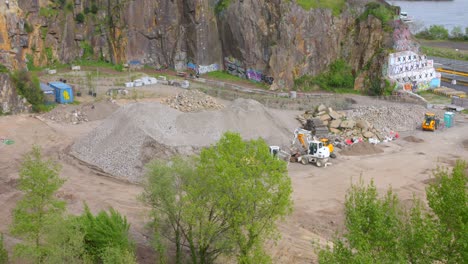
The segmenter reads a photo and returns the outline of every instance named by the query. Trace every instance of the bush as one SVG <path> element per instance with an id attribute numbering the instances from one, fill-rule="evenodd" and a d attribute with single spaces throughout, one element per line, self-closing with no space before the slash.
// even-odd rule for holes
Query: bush
<path id="1" fill-rule="evenodd" d="M 416 34 L 416 37 L 419 38 L 431 40 L 447 40 L 449 37 L 449 33 L 447 29 L 444 26 L 440 25 L 431 25 L 429 29 L 426 29 Z"/>
<path id="2" fill-rule="evenodd" d="M 9 73 L 9 69 L 5 66 L 1 64 L 0 65 L 0 73 Z"/>
<path id="3" fill-rule="evenodd" d="M 85 19 L 85 17 L 83 13 L 78 13 L 76 16 L 75 20 L 76 20 L 78 24 L 80 24 L 84 23 Z"/>
<path id="4" fill-rule="evenodd" d="M 128 233 L 130 225 L 127 222 L 126 218 L 121 215 L 115 210 L 111 208 L 108 213 L 102 210 L 97 216 L 92 215 L 92 214 L 87 206 L 85 206 L 85 213 L 80 217 L 84 230 L 85 234 L 84 238 L 86 251 L 93 257 L 98 260 L 103 261 L 103 256 L 109 256 L 108 248 L 114 248 L 120 250 L 120 252 L 126 252 L 133 253 L 133 244 L 129 238 Z"/>
<path id="5" fill-rule="evenodd" d="M 310 91 L 312 86 L 317 85 L 321 87 L 322 89 L 330 91 L 335 91 L 342 88 L 347 89 L 354 89 L 354 78 L 351 67 L 343 60 L 339 59 L 334 62 L 329 66 L 329 70 L 314 77 L 306 76 L 302 76 L 294 81 L 294 90 Z"/>
<path id="6" fill-rule="evenodd" d="M 13 83 L 15 86 L 17 91 L 21 96 L 25 97 L 28 102 L 33 106 L 33 111 L 39 112 L 38 106 L 43 104 L 44 100 L 44 96 L 42 91 L 40 88 L 39 80 L 35 75 L 28 71 L 24 70 L 15 71 L 11 76 Z"/>
<path id="7" fill-rule="evenodd" d="M 381 4 L 375 2 L 371 2 L 366 5 L 366 9 L 359 19 L 362 20 L 367 19 L 368 15 L 372 15 L 377 18 L 382 22 L 382 25 L 386 25 L 389 21 L 393 20 L 394 15 L 393 10 L 392 10 Z"/>
<path id="8" fill-rule="evenodd" d="M 84 14 L 86 15 L 90 13 L 90 8 L 89 7 L 85 7 L 84 10 Z"/>
<path id="9" fill-rule="evenodd" d="M 93 4 L 91 7 L 91 13 L 96 14 L 97 14 L 98 10 L 98 8 L 96 4 Z"/>

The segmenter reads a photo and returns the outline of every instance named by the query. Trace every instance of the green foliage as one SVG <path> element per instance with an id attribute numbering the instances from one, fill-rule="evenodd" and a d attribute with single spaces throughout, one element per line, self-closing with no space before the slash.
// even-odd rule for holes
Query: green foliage
<path id="1" fill-rule="evenodd" d="M 324 9 L 328 9 L 332 10 L 333 15 L 337 16 L 337 15 L 341 14 L 344 9 L 346 6 L 346 1 L 344 0 L 297 0 L 297 4 L 306 10 L 321 8 Z"/>
<path id="2" fill-rule="evenodd" d="M 415 35 L 417 38 L 432 40 L 447 40 L 449 37 L 449 33 L 447 29 L 444 26 L 440 25 L 431 25 L 429 28 L 424 30 L 420 32 Z"/>
<path id="3" fill-rule="evenodd" d="M 43 246 L 43 238 L 45 235 L 45 227 L 54 221 L 54 219 L 62 214 L 64 210 L 64 202 L 55 198 L 55 192 L 63 185 L 64 180 L 59 177 L 60 166 L 55 162 L 51 160 L 43 160 L 41 152 L 38 147 L 33 147 L 32 151 L 26 155 L 20 169 L 20 175 L 18 188 L 25 194 L 18 202 L 13 212 L 13 223 L 11 227 L 12 234 L 22 237 L 26 243 L 16 245 L 15 250 L 16 254 L 22 256 L 26 256 L 38 263 L 42 263 L 46 254 L 46 250 Z"/>
<path id="4" fill-rule="evenodd" d="M 81 13 L 79 13 L 76 15 L 75 20 L 76 20 L 78 24 L 80 24 L 84 23 L 85 19 L 85 18 L 84 14 L 80 12 Z"/>
<path id="5" fill-rule="evenodd" d="M 450 174 L 445 170 L 438 169 L 435 174 L 435 182 L 430 184 L 426 190 L 427 198 L 431 211 L 427 212 L 421 201 L 414 199 L 412 208 L 408 211 L 401 210 L 396 196 L 390 190 L 384 198 L 379 198 L 373 182 L 366 186 L 361 183 L 352 186 L 346 198 L 345 207 L 347 232 L 340 238 L 335 238 L 333 250 L 328 247 L 319 251 L 319 263 L 468 263 L 468 181 L 465 162 L 458 161 Z"/>
<path id="6" fill-rule="evenodd" d="M 150 164 L 148 178 L 143 199 L 152 206 L 154 223 L 158 234 L 174 242 L 177 254 L 176 263 L 185 262 L 182 255 L 182 248 L 189 248 L 192 263 L 211 263 L 221 254 L 235 256 L 239 263 L 264 263 L 270 261 L 263 249 L 263 243 L 267 238 L 277 238 L 276 221 L 291 212 L 292 204 L 290 196 L 292 192 L 290 178 L 288 177 L 285 163 L 272 157 L 269 153 L 267 144 L 262 140 L 243 141 L 239 134 L 226 133 L 215 146 L 202 150 L 199 159 L 173 158 L 170 163 L 156 162 Z M 159 249 L 163 249 L 162 243 L 157 243 Z"/>
<path id="7" fill-rule="evenodd" d="M 459 26 L 455 26 L 450 33 L 450 38 L 454 40 L 464 40 L 465 36 L 463 33 L 462 28 Z"/>
<path id="8" fill-rule="evenodd" d="M 53 63 L 54 58 L 53 57 L 53 51 L 51 47 L 47 47 L 45 48 L 45 52 L 47 59 L 47 60 L 49 63 Z"/>
<path id="9" fill-rule="evenodd" d="M 70 2 L 66 3 L 65 8 L 66 11 L 73 12 L 74 8 L 74 4 L 72 3 L 75 1 Z"/>
<path id="10" fill-rule="evenodd" d="M 104 257 L 109 258 L 116 254 L 116 250 L 120 252 L 118 256 L 114 256 L 116 258 L 120 257 L 124 258 L 128 254 L 133 254 L 134 247 L 132 242 L 129 238 L 128 230 L 130 226 L 127 222 L 126 218 L 118 213 L 117 211 L 111 208 L 108 213 L 102 210 L 96 217 L 92 214 L 87 206 L 85 206 L 85 212 L 80 218 L 81 223 L 84 231 L 84 238 L 86 251 L 96 260 L 104 261 Z M 111 252 L 109 248 L 113 248 Z"/>
<path id="11" fill-rule="evenodd" d="M 91 11 L 89 7 L 87 5 L 84 9 L 84 14 L 86 15 L 90 13 Z"/>
<path id="12" fill-rule="evenodd" d="M 91 60 L 94 56 L 94 51 L 92 45 L 87 41 L 83 41 L 79 44 L 83 51 L 82 59 L 87 60 Z"/>
<path id="13" fill-rule="evenodd" d="M 394 89 L 389 80 L 383 80 L 379 78 L 374 78 L 369 80 L 369 84 L 370 84 L 368 91 L 367 90 L 368 95 L 373 96 L 391 95 Z"/>
<path id="14" fill-rule="evenodd" d="M 91 7 L 90 11 L 92 12 L 90 13 L 97 14 L 98 10 L 99 10 L 97 5 L 96 4 L 92 4 Z"/>
<path id="15" fill-rule="evenodd" d="M 457 51 L 453 49 L 449 48 L 442 48 L 425 46 L 421 46 L 421 52 L 429 56 L 433 56 L 447 58 L 451 59 L 468 61 L 468 51 L 463 51 L 461 50 Z"/>
<path id="16" fill-rule="evenodd" d="M 46 27 L 41 27 L 41 37 L 44 41 L 46 39 L 48 32 L 48 28 Z"/>
<path id="17" fill-rule="evenodd" d="M 34 29 L 33 26 L 32 27 L 29 23 L 25 22 L 24 24 L 24 28 L 26 33 L 30 33 L 33 32 Z"/>
<path id="18" fill-rule="evenodd" d="M 6 249 L 4 248 L 4 244 L 3 233 L 0 233 L 0 264 L 7 264 L 8 262 L 8 253 Z"/>
<path id="19" fill-rule="evenodd" d="M 386 6 L 380 3 L 375 2 L 371 2 L 367 4 L 366 3 L 366 8 L 364 12 L 359 18 L 359 20 L 363 20 L 367 19 L 369 15 L 372 15 L 377 18 L 381 21 L 383 26 L 387 25 L 388 23 L 394 19 L 394 11 Z"/>
<path id="20" fill-rule="evenodd" d="M 39 11 L 39 15 L 48 18 L 53 18 L 57 16 L 58 15 L 58 11 L 55 9 L 48 7 L 41 7 Z"/>
<path id="21" fill-rule="evenodd" d="M 28 71 L 24 70 L 20 70 L 14 72 L 11 76 L 12 81 L 16 88 L 17 92 L 25 98 L 26 98 L 28 102 L 32 104 L 34 111 L 38 112 L 40 110 L 36 107 L 44 103 L 44 95 L 40 87 L 38 78 L 32 73 Z"/>
<path id="22" fill-rule="evenodd" d="M 137 264 L 136 260 L 135 255 L 131 252 L 127 250 L 121 250 L 120 248 L 110 247 L 106 247 L 101 254 L 102 264 Z"/>
<path id="23" fill-rule="evenodd" d="M 440 231 L 440 235 L 438 238 L 439 247 L 444 257 L 442 262 L 451 263 L 468 263 L 468 179 L 466 173 L 466 162 L 458 161 L 452 171 L 451 176 L 447 171 L 439 169 L 435 174 L 436 182 L 430 185 L 426 190 L 427 198 L 430 207 L 436 216 Z"/>
<path id="24" fill-rule="evenodd" d="M 71 264 L 92 263 L 91 259 L 86 250 L 85 246 L 83 229 L 78 217 L 71 216 L 63 218 L 58 218 L 50 225 L 46 226 L 45 239 L 45 246 L 47 253 L 44 259 L 44 263 L 67 263 Z"/>
<path id="25" fill-rule="evenodd" d="M 324 90 L 331 91 L 337 90 L 341 88 L 348 89 L 352 91 L 354 87 L 354 78 L 351 67 L 343 60 L 339 59 L 334 62 L 329 66 L 329 70 L 314 77 L 306 76 L 302 76 L 294 81 L 294 90 L 310 91 L 313 86 L 317 85 Z"/>
<path id="26" fill-rule="evenodd" d="M 0 64 L 0 73 L 9 73 L 10 72 L 8 68 L 2 64 Z"/>
<path id="27" fill-rule="evenodd" d="M 219 0 L 216 5 L 215 8 L 215 13 L 218 14 L 225 10 L 229 5 L 231 0 Z"/>
<path id="28" fill-rule="evenodd" d="M 124 68 L 123 64 L 119 63 L 121 64 L 115 64 L 113 68 L 115 71 L 123 72 Z"/>

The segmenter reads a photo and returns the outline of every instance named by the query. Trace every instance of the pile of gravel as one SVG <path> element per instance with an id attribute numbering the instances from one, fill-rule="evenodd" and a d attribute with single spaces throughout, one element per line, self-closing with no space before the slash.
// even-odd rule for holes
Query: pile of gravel
<path id="1" fill-rule="evenodd" d="M 262 105 L 256 101 L 243 99 L 238 99 L 229 106 L 219 111 L 208 111 L 193 113 L 183 113 L 160 103 L 138 103 L 126 105 L 107 118 L 103 123 L 89 134 L 78 141 L 72 146 L 71 154 L 84 161 L 100 168 L 106 172 L 133 182 L 138 182 L 141 178 L 145 164 L 153 159 L 166 159 L 175 154 L 188 155 L 196 153 L 202 148 L 215 143 L 227 131 L 239 132 L 245 139 L 264 138 L 269 144 L 284 146 L 288 145 L 291 138 L 291 131 Z"/>
<path id="2" fill-rule="evenodd" d="M 87 103 L 76 105 L 66 105 L 60 104 L 56 106 L 53 110 L 42 115 L 42 117 L 59 123 L 64 123 L 79 124 L 85 122 L 91 121 L 100 120 L 105 118 L 111 114 L 119 108 L 119 106 L 113 103 L 106 101 L 102 101 L 104 102 Z"/>
<path id="3" fill-rule="evenodd" d="M 377 107 L 379 106 L 361 106 L 347 113 L 348 118 L 356 120 L 364 120 L 373 125 L 377 129 L 383 132 L 397 131 L 398 132 L 415 130 L 416 128 L 420 126 L 424 118 L 424 115 L 428 110 L 424 107 L 420 105 L 404 104 L 390 106 L 392 105 Z"/>
<path id="4" fill-rule="evenodd" d="M 222 109 L 224 106 L 218 103 L 217 103 L 215 99 L 197 90 L 189 90 L 182 92 L 175 96 L 162 101 L 163 104 L 166 104 L 173 108 L 183 112 L 195 112 L 208 109 Z"/>

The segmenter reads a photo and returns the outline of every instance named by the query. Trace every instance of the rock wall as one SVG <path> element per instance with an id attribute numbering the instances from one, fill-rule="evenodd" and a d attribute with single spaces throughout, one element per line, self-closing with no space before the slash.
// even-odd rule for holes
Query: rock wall
<path id="1" fill-rule="evenodd" d="M 385 46 L 386 33 L 378 19 L 371 17 L 363 21 L 356 20 L 368 0 L 349 0 L 341 15 L 335 17 L 329 9 L 314 9 L 307 11 L 296 5 L 294 1 L 278 0 L 232 0 L 227 8 L 218 13 L 214 11 L 219 0 L 75 0 L 63 7 L 58 6 L 57 1 L 35 0 L 18 0 L 18 5 L 5 10 L 13 14 L 0 19 L 0 27 L 7 27 L 8 36 L 0 36 L 0 46 L 2 40 L 16 44 L 4 49 L 15 54 L 17 61 L 34 60 L 34 64 L 43 65 L 56 61 L 67 63 L 80 58 L 104 59 L 117 63 L 126 63 L 132 61 L 157 66 L 167 65 L 182 70 L 189 61 L 201 65 L 223 64 L 223 57 L 234 57 L 246 67 L 266 73 L 276 79 L 273 87 L 286 88 L 291 87 L 294 79 L 304 74 L 315 75 L 327 68 L 329 64 L 339 58 L 345 58 L 357 73 L 373 59 L 377 49 Z M 87 11 L 82 25 L 76 21 L 76 15 Z M 89 12 L 95 4 L 97 12 Z"/>
<path id="2" fill-rule="evenodd" d="M 31 107 L 24 98 L 18 95 L 16 91 L 11 82 L 9 75 L 5 73 L 0 73 L 0 114 L 15 114 L 25 112 L 29 112 L 31 109 Z"/>

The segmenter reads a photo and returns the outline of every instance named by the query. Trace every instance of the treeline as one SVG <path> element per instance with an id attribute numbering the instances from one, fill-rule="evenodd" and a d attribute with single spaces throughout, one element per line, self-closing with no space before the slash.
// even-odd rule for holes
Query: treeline
<path id="1" fill-rule="evenodd" d="M 450 31 L 443 26 L 441 25 L 431 25 L 430 27 L 423 30 L 419 32 L 415 35 L 416 37 L 417 38 L 429 40 L 447 40 L 464 41 L 468 41 L 468 28 L 467 26 L 464 30 L 459 26 L 455 27 Z"/>

